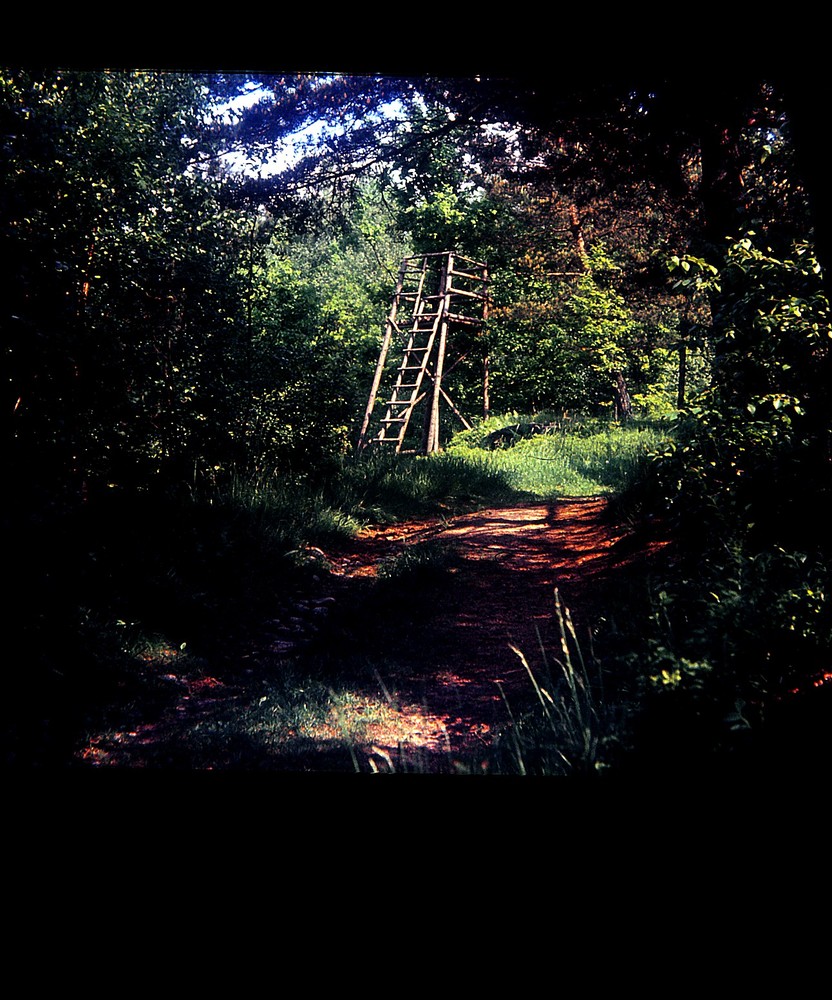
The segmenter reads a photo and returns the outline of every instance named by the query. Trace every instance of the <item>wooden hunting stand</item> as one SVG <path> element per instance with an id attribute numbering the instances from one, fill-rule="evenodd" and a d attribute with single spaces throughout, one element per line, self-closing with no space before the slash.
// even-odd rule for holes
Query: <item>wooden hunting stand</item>
<path id="1" fill-rule="evenodd" d="M 471 426 L 454 404 L 443 385 L 448 342 L 456 329 L 463 327 L 483 328 L 487 320 L 488 266 L 467 259 L 452 252 L 443 252 L 407 258 L 402 262 L 391 307 L 385 325 L 384 335 L 358 443 L 359 453 L 370 445 L 393 449 L 396 454 L 406 452 L 426 454 L 439 450 L 439 428 L 440 404 L 444 401 L 466 428 Z M 424 411 L 420 440 L 408 434 L 414 412 L 421 405 Z M 387 396 L 380 421 L 372 436 L 370 431 L 377 400 L 383 388 Z M 397 367 L 388 366 L 388 356 L 394 340 L 400 344 L 401 352 Z M 488 407 L 487 362 L 484 377 L 484 410 Z"/>

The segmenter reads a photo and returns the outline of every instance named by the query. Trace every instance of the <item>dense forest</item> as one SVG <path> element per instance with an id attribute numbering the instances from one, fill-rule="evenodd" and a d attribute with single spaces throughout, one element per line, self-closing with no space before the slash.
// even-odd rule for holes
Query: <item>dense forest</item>
<path id="1" fill-rule="evenodd" d="M 603 497 L 603 517 L 633 552 L 660 552 L 595 589 L 577 630 L 557 599 L 540 650 L 502 648 L 528 671 L 529 703 L 501 700 L 504 716 L 479 747 L 422 758 L 424 770 L 548 775 L 801 769 L 828 762 L 832 680 L 829 545 L 823 530 L 830 499 L 828 217 L 805 88 L 786 75 L 739 72 L 691 86 L 687 75 L 641 70 L 603 75 L 238 72 L 10 68 L 0 71 L 0 224 L 6 249 L 0 303 L 5 369 L 7 626 L 2 731 L 6 769 L 80 769 L 109 765 L 238 770 L 407 770 L 367 727 L 394 707 L 397 682 L 436 665 L 430 615 L 447 599 L 460 556 L 437 542 L 410 545 L 348 588 L 337 559 L 367 536 L 424 518 L 446 527 L 474 512 Z M 488 269 L 482 321 L 449 336 L 442 384 L 434 371 L 439 446 L 428 453 L 358 442 L 401 263 L 451 254 Z M 160 736 L 140 761 L 118 748 L 208 689 L 229 691 Z"/>

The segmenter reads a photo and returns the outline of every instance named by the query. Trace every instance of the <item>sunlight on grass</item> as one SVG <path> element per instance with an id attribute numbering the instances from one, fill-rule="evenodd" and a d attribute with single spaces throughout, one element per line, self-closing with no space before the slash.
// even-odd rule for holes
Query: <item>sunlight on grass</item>
<path id="1" fill-rule="evenodd" d="M 309 676 L 308 668 L 287 659 L 278 679 L 258 683 L 244 697 L 221 697 L 223 685 L 212 678 L 179 687 L 180 702 L 171 709 L 178 721 L 174 727 L 164 721 L 134 722 L 89 733 L 74 757 L 80 762 L 93 767 L 185 767 L 196 770 L 235 769 L 382 773 L 429 769 L 418 762 L 446 749 L 447 735 L 441 720 L 419 705 L 401 705 L 375 667 L 369 687 L 330 682 Z M 182 711 L 185 703 L 191 704 L 188 712 Z"/>
<path id="2" fill-rule="evenodd" d="M 564 606 L 557 588 L 555 594 L 555 614 L 560 634 L 560 648 L 556 651 L 540 646 L 541 664 L 536 673 L 523 651 L 515 646 L 510 647 L 524 667 L 538 702 L 537 709 L 515 717 L 506 701 L 512 723 L 497 740 L 495 752 L 497 770 L 528 774 L 563 775 L 592 773 L 606 768 L 605 752 L 609 743 L 613 741 L 618 721 L 604 696 L 601 664 L 585 654 L 578 639 L 569 609 Z"/>
<path id="3" fill-rule="evenodd" d="M 344 467 L 330 502 L 355 522 L 382 523 L 430 513 L 459 512 L 514 501 L 521 497 L 589 496 L 615 493 L 625 487 L 638 473 L 648 452 L 666 440 L 669 433 L 660 421 L 633 421 L 627 425 L 607 420 L 549 420 L 544 416 L 528 417 L 510 414 L 481 421 L 475 428 L 456 434 L 443 451 L 426 457 L 371 453 Z"/>
<path id="4" fill-rule="evenodd" d="M 638 471 L 648 451 L 667 437 L 660 425 L 637 423 L 626 425 L 597 421 L 564 425 L 510 415 L 502 418 L 491 418 L 472 431 L 458 435 L 450 445 L 447 453 L 474 467 L 487 468 L 502 475 L 514 490 L 536 496 L 582 496 L 608 494 L 622 489 Z M 545 428 L 530 434 L 527 428 Z M 499 436 L 502 428 L 507 432 Z"/>

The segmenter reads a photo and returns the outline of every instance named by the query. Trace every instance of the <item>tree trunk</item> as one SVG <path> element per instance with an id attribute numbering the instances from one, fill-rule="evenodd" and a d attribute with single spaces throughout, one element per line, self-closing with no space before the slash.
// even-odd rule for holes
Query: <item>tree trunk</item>
<path id="1" fill-rule="evenodd" d="M 686 384 L 686 369 L 687 345 L 683 331 L 679 346 L 679 368 L 678 379 L 677 408 L 681 409 L 685 406 Z"/>
<path id="2" fill-rule="evenodd" d="M 632 405 L 623 372 L 615 372 L 615 385 L 614 390 L 616 411 L 616 415 L 619 420 L 628 421 L 632 416 Z"/>
<path id="3" fill-rule="evenodd" d="M 572 232 L 575 239 L 575 244 L 580 262 L 581 269 L 585 271 L 588 267 L 587 254 L 586 248 L 583 236 L 582 228 L 577 208 L 573 201 L 569 207 L 570 219 Z"/>

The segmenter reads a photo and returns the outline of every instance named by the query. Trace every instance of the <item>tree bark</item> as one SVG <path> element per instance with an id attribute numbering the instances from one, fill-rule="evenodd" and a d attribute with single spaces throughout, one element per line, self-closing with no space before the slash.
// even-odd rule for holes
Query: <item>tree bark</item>
<path id="1" fill-rule="evenodd" d="M 623 372 L 615 372 L 615 384 L 614 391 L 617 419 L 624 421 L 628 421 L 632 416 L 632 405 Z"/>
<path id="2" fill-rule="evenodd" d="M 685 406 L 686 386 L 686 365 L 687 345 L 683 340 L 679 346 L 679 372 L 677 402 L 677 408 L 681 409 Z"/>

